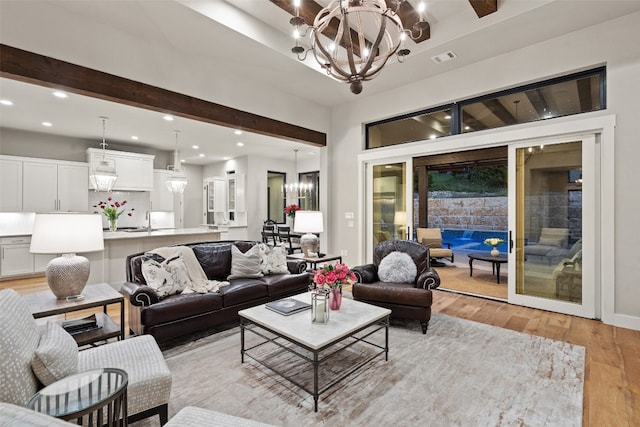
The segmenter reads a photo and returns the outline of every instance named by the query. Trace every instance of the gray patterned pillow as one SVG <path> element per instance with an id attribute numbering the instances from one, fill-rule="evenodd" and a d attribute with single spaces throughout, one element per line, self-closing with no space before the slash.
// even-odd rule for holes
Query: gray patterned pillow
<path id="1" fill-rule="evenodd" d="M 228 280 L 242 278 L 254 278 L 263 277 L 263 275 L 260 264 L 260 250 L 259 245 L 255 245 L 245 253 L 242 253 L 234 244 L 231 248 L 231 252 L 232 258 L 230 275 L 227 278 Z"/>
<path id="2" fill-rule="evenodd" d="M 147 285 L 154 289 L 160 298 L 179 293 L 189 286 L 191 281 L 188 275 L 187 269 L 182 256 L 177 256 L 166 260 L 160 263 L 152 259 L 145 260 L 142 264 L 141 269 Z"/>
<path id="3" fill-rule="evenodd" d="M 289 273 L 289 270 L 287 264 L 287 251 L 283 242 L 278 246 L 271 248 L 267 245 L 263 243 L 259 243 L 260 253 L 260 266 L 261 270 L 264 275 Z"/>
<path id="4" fill-rule="evenodd" d="M 406 253 L 397 251 L 393 251 L 383 258 L 378 267 L 378 275 L 380 279 L 385 282 L 398 283 L 412 283 L 416 280 L 417 268 L 411 257 Z"/>
<path id="5" fill-rule="evenodd" d="M 71 335 L 64 330 L 58 323 L 52 322 L 48 322 L 45 330 L 40 337 L 40 341 L 34 355 L 31 363 L 32 369 L 40 381 L 46 386 L 62 378 L 78 373 L 78 348 L 77 344 Z"/>

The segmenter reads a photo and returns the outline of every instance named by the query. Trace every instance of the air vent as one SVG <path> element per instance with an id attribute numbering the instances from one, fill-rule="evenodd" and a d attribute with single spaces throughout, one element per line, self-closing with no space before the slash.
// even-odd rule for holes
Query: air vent
<path id="1" fill-rule="evenodd" d="M 452 60 L 457 58 L 457 57 L 454 52 L 450 51 L 431 57 L 433 61 L 438 64 Z"/>

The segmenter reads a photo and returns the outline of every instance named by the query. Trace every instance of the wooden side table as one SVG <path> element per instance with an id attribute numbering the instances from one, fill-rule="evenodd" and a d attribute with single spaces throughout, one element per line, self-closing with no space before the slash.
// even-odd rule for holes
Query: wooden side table
<path id="1" fill-rule="evenodd" d="M 26 406 L 36 411 L 68 421 L 77 419 L 79 425 L 100 426 L 114 426 L 126 425 L 127 415 L 127 393 L 128 377 L 126 371 L 116 368 L 105 368 L 75 374 L 59 380 L 42 389 L 32 397 Z"/>
<path id="2" fill-rule="evenodd" d="M 23 295 L 23 298 L 31 309 L 32 314 L 35 319 L 63 314 L 103 306 L 103 313 L 96 313 L 96 319 L 100 329 L 93 330 L 72 335 L 79 346 L 90 344 L 111 338 L 125 339 L 125 322 L 124 297 L 109 285 L 105 283 L 86 285 L 82 293 L 84 299 L 80 301 L 69 301 L 57 299 L 53 293 L 49 290 Z M 107 307 L 112 304 L 120 304 L 120 325 L 116 324 L 107 314 Z"/>

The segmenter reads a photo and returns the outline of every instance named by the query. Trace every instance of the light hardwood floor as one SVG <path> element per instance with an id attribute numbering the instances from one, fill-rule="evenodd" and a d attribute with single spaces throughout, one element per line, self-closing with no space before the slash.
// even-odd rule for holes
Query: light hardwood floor
<path id="1" fill-rule="evenodd" d="M 583 421 L 583 426 L 640 426 L 640 332 L 606 325 L 602 322 L 512 305 L 502 302 L 435 290 L 432 311 L 474 321 L 584 346 L 586 350 Z M 45 277 L 32 278 L 0 282 L 0 289 L 13 288 L 22 294 L 47 289 Z M 115 320 L 119 319 L 119 310 L 115 307 L 110 314 Z"/>

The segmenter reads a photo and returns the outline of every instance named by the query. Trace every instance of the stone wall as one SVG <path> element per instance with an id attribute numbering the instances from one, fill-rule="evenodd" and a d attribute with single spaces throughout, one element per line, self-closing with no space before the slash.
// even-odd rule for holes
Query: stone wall
<path id="1" fill-rule="evenodd" d="M 508 198 L 503 196 L 498 197 L 443 198 L 435 198 L 429 199 L 428 218 L 429 227 L 445 229 L 486 230 L 496 230 L 503 231 L 508 229 Z M 414 202 L 414 213 L 418 211 L 417 199 Z"/>

